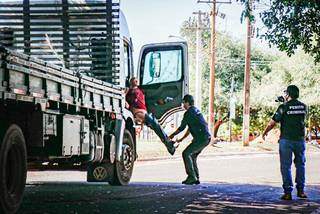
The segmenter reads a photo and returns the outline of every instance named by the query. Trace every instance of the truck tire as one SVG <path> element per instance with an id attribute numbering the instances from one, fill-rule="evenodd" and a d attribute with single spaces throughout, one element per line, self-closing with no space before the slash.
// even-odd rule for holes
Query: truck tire
<path id="1" fill-rule="evenodd" d="M 27 154 L 24 136 L 19 126 L 15 125 L 11 125 L 7 130 L 0 145 L 0 213 L 16 213 L 22 201 L 25 187 L 27 171 Z"/>
<path id="2" fill-rule="evenodd" d="M 135 148 L 133 138 L 131 134 L 128 130 L 125 130 L 124 133 L 122 150 L 121 161 L 116 160 L 114 166 L 114 174 L 113 179 L 108 182 L 112 185 L 127 185 L 130 181 L 132 175 L 134 164 L 136 152 L 135 153 Z"/>

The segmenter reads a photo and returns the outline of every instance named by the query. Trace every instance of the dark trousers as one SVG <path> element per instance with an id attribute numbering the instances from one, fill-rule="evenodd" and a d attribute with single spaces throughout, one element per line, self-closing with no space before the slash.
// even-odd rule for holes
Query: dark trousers
<path id="1" fill-rule="evenodd" d="M 193 139 L 191 144 L 186 147 L 182 154 L 184 162 L 186 172 L 189 178 L 190 177 L 192 179 L 199 180 L 199 172 L 197 164 L 197 158 L 198 156 L 205 147 L 210 143 L 210 139 L 208 138 L 204 138 L 202 139 Z"/>

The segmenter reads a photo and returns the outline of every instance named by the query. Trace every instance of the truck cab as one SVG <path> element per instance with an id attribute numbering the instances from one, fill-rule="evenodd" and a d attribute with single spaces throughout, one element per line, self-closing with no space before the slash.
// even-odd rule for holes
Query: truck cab
<path id="1" fill-rule="evenodd" d="M 139 81 L 140 88 L 145 92 L 146 103 L 148 112 L 153 114 L 157 118 L 161 124 L 171 115 L 182 110 L 181 105 L 183 96 L 188 93 L 188 51 L 186 42 L 167 42 L 163 43 L 154 43 L 144 45 L 141 49 L 137 65 L 138 65 L 136 74 Z M 129 87 L 129 80 L 134 77 L 133 60 L 133 46 L 132 39 L 130 36 L 127 22 L 124 14 L 120 11 L 120 35 L 121 39 L 120 46 L 122 47 L 120 53 L 122 77 L 120 81 L 120 84 L 125 87 Z"/>

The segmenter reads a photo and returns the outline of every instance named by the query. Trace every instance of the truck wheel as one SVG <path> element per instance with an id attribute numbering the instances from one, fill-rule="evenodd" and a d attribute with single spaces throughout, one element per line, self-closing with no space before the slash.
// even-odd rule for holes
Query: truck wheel
<path id="1" fill-rule="evenodd" d="M 22 201 L 26 181 L 27 167 L 27 155 L 25 141 L 23 134 L 20 128 L 16 125 L 11 125 L 7 130 L 3 138 L 2 144 L 0 146 L 0 209 L 0 213 L 16 213 Z"/>
<path id="2" fill-rule="evenodd" d="M 113 179 L 109 182 L 112 185 L 126 185 L 128 184 L 130 180 L 132 175 L 136 152 L 135 151 L 134 142 L 131 133 L 127 130 L 125 130 L 124 134 L 122 150 L 121 161 L 115 161 L 114 170 L 114 175 Z"/>

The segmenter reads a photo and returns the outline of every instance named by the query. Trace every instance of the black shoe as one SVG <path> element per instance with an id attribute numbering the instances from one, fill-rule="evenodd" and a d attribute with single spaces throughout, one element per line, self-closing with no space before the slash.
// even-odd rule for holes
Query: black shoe
<path id="1" fill-rule="evenodd" d="M 280 199 L 283 200 L 292 200 L 292 196 L 291 193 L 285 193 L 285 195 L 284 193 Z"/>
<path id="2" fill-rule="evenodd" d="M 168 151 L 171 155 L 174 155 L 175 152 L 174 141 L 168 141 L 170 142 L 166 142 L 165 145 Z"/>
<path id="3" fill-rule="evenodd" d="M 183 181 L 182 180 L 182 184 L 189 185 L 195 185 L 193 184 L 197 185 L 200 184 L 200 181 L 193 178 L 187 177 L 187 179 Z"/>
<path id="4" fill-rule="evenodd" d="M 298 191 L 297 193 L 297 197 L 298 197 L 302 199 L 307 199 L 308 198 L 306 194 L 305 195 L 304 191 Z"/>

